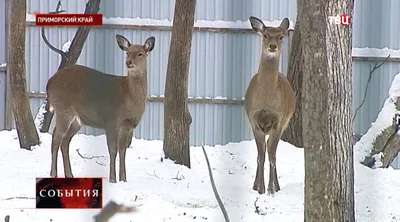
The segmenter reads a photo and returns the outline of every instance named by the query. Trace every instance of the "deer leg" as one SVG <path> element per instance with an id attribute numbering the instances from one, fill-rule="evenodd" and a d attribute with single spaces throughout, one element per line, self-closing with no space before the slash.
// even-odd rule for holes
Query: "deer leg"
<path id="1" fill-rule="evenodd" d="M 57 170 L 58 154 L 59 148 L 61 141 L 62 136 L 60 132 L 58 130 L 57 126 L 56 126 L 53 131 L 52 137 L 51 148 L 52 159 L 51 160 L 51 168 L 50 177 L 54 177 L 53 178 L 57 177 Z"/>
<path id="2" fill-rule="evenodd" d="M 254 182 L 253 189 L 254 190 L 258 191 L 259 195 L 265 193 L 264 172 L 265 157 L 266 147 L 265 138 L 265 134 L 257 130 L 253 130 L 253 132 L 255 139 L 257 147 L 258 153 L 257 162 L 257 166 L 256 177 Z"/>
<path id="3" fill-rule="evenodd" d="M 132 134 L 131 135 L 132 131 L 130 130 L 120 130 L 118 141 L 117 146 L 118 144 L 119 162 L 119 181 L 122 181 L 127 182 L 126 176 L 126 172 L 125 157 L 127 147 L 126 144 Z"/>
<path id="4" fill-rule="evenodd" d="M 64 136 L 65 132 L 67 132 L 70 122 L 68 119 L 63 116 L 63 113 L 56 113 L 56 120 L 55 127 L 53 131 L 52 140 L 52 160 L 50 176 L 53 177 L 57 177 L 57 172 L 58 152 Z"/>
<path id="5" fill-rule="evenodd" d="M 109 178 L 109 182 L 112 183 L 116 183 L 116 171 L 115 166 L 117 151 L 117 145 L 118 133 L 115 127 L 108 127 L 106 130 L 106 136 L 109 153 L 110 159 Z"/>
<path id="6" fill-rule="evenodd" d="M 131 145 L 133 137 L 133 133 L 134 129 L 131 129 L 129 132 L 127 139 L 126 148 L 129 148 L 130 144 Z"/>
<path id="7" fill-rule="evenodd" d="M 73 136 L 80 130 L 81 126 L 77 120 L 73 120 L 68 129 L 66 134 L 64 136 L 61 143 L 61 150 L 63 159 L 64 169 L 64 173 L 66 178 L 72 178 L 73 176 L 71 168 L 69 153 L 69 146 Z"/>
<path id="8" fill-rule="evenodd" d="M 276 163 L 276 156 L 277 146 L 281 136 L 281 130 L 273 130 L 268 138 L 267 147 L 268 154 L 270 167 L 269 172 L 268 195 L 272 195 L 278 191 L 280 190 L 280 189 L 277 176 Z"/>

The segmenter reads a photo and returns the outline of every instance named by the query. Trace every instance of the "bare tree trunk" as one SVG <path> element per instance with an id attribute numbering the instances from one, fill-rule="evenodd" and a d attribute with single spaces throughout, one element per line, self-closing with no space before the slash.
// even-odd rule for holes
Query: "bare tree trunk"
<path id="1" fill-rule="evenodd" d="M 288 68 L 288 72 L 287 76 L 290 83 L 296 95 L 296 102 L 295 111 L 291 119 L 287 128 L 284 132 L 282 136 L 282 140 L 286 141 L 298 147 L 303 147 L 303 137 L 302 118 L 302 114 L 301 99 L 302 95 L 303 65 L 304 61 L 302 53 L 301 40 L 301 35 L 299 25 L 299 16 L 298 16 L 294 31 L 293 38 L 291 43 L 291 47 Z"/>
<path id="2" fill-rule="evenodd" d="M 304 60 L 302 102 L 302 113 L 305 165 L 304 212 L 304 221 L 310 222 L 329 221 L 351 222 L 355 221 L 354 210 L 354 181 L 352 135 L 352 84 L 351 33 L 352 27 L 337 26 L 329 23 L 327 16 L 346 13 L 351 15 L 353 10 L 353 0 L 336 0 L 314 1 L 300 0 L 299 19 Z"/>
<path id="3" fill-rule="evenodd" d="M 61 55 L 62 59 L 58 68 L 58 70 L 74 65 L 77 61 L 82 51 L 82 49 L 89 33 L 91 28 L 90 26 L 83 26 L 79 27 L 71 43 L 69 50 L 65 52 L 51 45 L 47 39 L 44 32 L 44 28 L 42 28 L 42 37 L 44 41 L 49 48 Z M 48 132 L 50 127 L 52 118 L 53 118 L 53 113 L 49 111 L 49 108 L 47 98 L 39 110 L 44 110 L 43 114 L 39 112 L 36 117 L 42 119 L 40 129 L 41 132 Z M 89 0 L 86 5 L 85 14 L 97 14 L 99 10 L 100 0 Z M 56 11 L 58 13 L 58 7 Z M 44 116 L 41 118 L 38 116 Z"/>
<path id="4" fill-rule="evenodd" d="M 27 90 L 25 66 L 25 35 L 26 31 L 25 27 L 26 19 L 26 0 L 14 0 L 9 3 L 9 17 L 8 48 L 8 57 L 7 72 L 10 76 L 11 89 L 12 103 L 12 107 L 18 135 L 20 146 L 22 148 L 30 150 L 32 146 L 40 144 L 39 137 L 33 122 L 29 101 L 27 95 Z"/>
<path id="5" fill-rule="evenodd" d="M 194 19 L 196 0 L 176 0 L 173 24 L 167 70 L 166 78 L 165 91 L 164 116 L 164 145 L 163 147 L 166 158 L 170 158 L 178 164 L 182 164 L 190 168 L 189 135 L 189 131 L 191 119 L 188 107 L 188 77 L 191 51 L 192 31 L 194 23 Z"/>

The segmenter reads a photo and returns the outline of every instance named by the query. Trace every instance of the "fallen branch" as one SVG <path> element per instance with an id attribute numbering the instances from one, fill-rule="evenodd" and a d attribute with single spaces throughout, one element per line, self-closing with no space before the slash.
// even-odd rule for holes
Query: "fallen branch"
<path id="1" fill-rule="evenodd" d="M 84 156 L 80 153 L 79 149 L 76 149 L 77 152 L 79 156 L 83 159 L 89 159 L 102 158 L 106 159 L 106 157 L 101 155 L 99 156 L 94 156 L 88 157 Z"/>
<path id="2" fill-rule="evenodd" d="M 260 210 L 258 205 L 257 207 L 257 203 L 259 198 L 257 197 L 254 203 L 255 211 L 255 213 L 259 214 L 260 215 L 261 215 L 261 211 Z"/>
<path id="3" fill-rule="evenodd" d="M 155 173 L 155 169 L 153 172 L 153 175 L 152 175 L 147 172 L 146 173 L 147 175 L 156 177 L 156 178 L 160 179 L 160 177 Z"/>
<path id="4" fill-rule="evenodd" d="M 354 148 L 357 160 L 362 163 L 362 164 L 371 168 L 388 168 L 394 159 L 400 151 L 400 136 L 398 133 L 400 126 L 400 72 L 394 78 L 391 86 L 389 90 L 389 96 L 386 100 L 375 122 L 372 124 L 370 129 L 361 138 L 355 145 Z"/>
<path id="5" fill-rule="evenodd" d="M 379 168 L 377 167 L 385 168 L 389 167 L 392 162 L 397 155 L 400 151 L 400 146 L 397 144 L 400 144 L 400 137 L 398 133 L 400 125 L 400 113 L 396 113 L 393 119 L 392 125 L 384 129 L 375 139 L 371 153 L 362 161 L 362 165 L 363 164 L 371 168 Z M 396 107 L 400 107 L 400 100 L 396 101 Z"/>
<path id="6" fill-rule="evenodd" d="M 130 207 L 118 204 L 116 202 L 112 201 L 110 201 L 100 212 L 99 214 L 98 214 L 93 217 L 95 221 L 96 222 L 108 222 L 115 214 L 120 213 L 127 213 L 136 212 L 138 208 L 134 207 Z"/>
<path id="7" fill-rule="evenodd" d="M 209 161 L 207 154 L 203 145 L 202 144 L 202 149 L 205 157 L 208 169 L 210 179 L 213 191 L 219 205 L 224 216 L 226 222 L 229 222 L 230 220 L 226 209 L 218 193 L 214 180 L 212 173 L 212 172 Z"/>
<path id="8" fill-rule="evenodd" d="M 33 197 L 22 197 L 18 196 L 16 197 L 12 197 L 1 199 L 3 201 L 9 200 L 20 199 L 36 199 Z"/>
<path id="9" fill-rule="evenodd" d="M 170 179 L 174 179 L 179 181 L 185 179 L 184 175 L 180 175 L 180 171 L 178 171 L 176 176 Z"/>

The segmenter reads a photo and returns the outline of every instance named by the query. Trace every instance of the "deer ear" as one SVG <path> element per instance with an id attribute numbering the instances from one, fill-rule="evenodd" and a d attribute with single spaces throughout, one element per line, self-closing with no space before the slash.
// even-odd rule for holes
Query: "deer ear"
<path id="1" fill-rule="evenodd" d="M 127 39 L 123 36 L 118 34 L 116 35 L 116 39 L 118 46 L 122 49 L 120 50 L 127 51 L 128 49 L 131 45 L 131 44 L 128 39 Z"/>
<path id="2" fill-rule="evenodd" d="M 263 35 L 262 34 L 262 33 L 265 28 L 265 26 L 263 22 L 259 19 L 255 17 L 251 16 L 250 18 L 249 16 L 249 20 L 253 30 L 259 34 Z"/>
<path id="3" fill-rule="evenodd" d="M 279 27 L 280 27 L 284 34 L 285 33 L 286 33 L 289 27 L 289 23 L 290 23 L 288 18 L 284 18 L 281 23 Z"/>
<path id="4" fill-rule="evenodd" d="M 149 37 L 145 42 L 143 46 L 144 48 L 144 49 L 147 53 L 148 54 L 152 51 L 155 45 L 155 37 L 151 36 L 153 37 Z"/>

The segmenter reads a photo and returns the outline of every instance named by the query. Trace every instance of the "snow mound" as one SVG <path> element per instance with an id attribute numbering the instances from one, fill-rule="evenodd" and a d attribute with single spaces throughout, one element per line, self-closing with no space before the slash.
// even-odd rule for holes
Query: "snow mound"
<path id="1" fill-rule="evenodd" d="M 394 103 L 399 96 L 400 98 L 400 72 L 394 78 L 391 86 L 389 90 L 389 95 L 384 104 L 375 122 L 371 126 L 364 136 L 355 144 L 354 149 L 354 154 L 355 162 L 359 163 L 363 161 L 365 156 L 369 154 L 372 150 L 375 139 L 377 135 L 380 135 L 383 130 L 391 125 L 394 117 L 397 111 Z M 378 162 L 377 165 L 382 164 Z M 379 158 L 375 160 L 379 160 Z"/>

